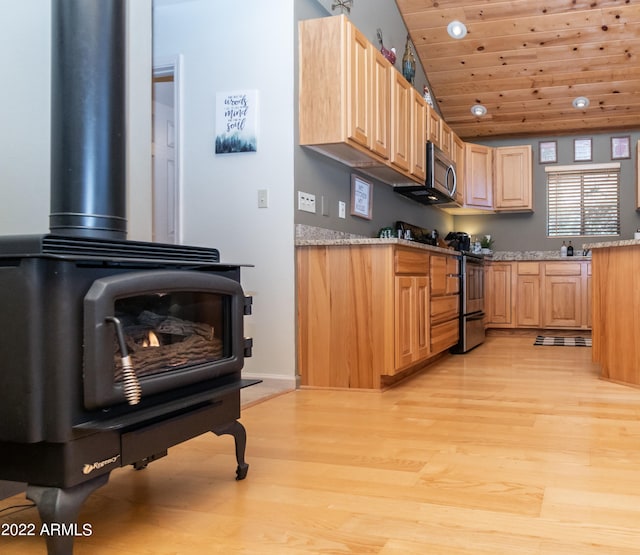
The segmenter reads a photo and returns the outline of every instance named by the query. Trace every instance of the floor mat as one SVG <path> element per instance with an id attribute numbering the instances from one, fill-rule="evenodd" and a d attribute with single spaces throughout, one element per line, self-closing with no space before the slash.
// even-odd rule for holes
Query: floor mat
<path id="1" fill-rule="evenodd" d="M 534 345 L 551 346 L 575 346 L 590 347 L 592 346 L 592 342 L 591 338 L 577 337 L 565 337 L 543 336 L 537 336 Z"/>

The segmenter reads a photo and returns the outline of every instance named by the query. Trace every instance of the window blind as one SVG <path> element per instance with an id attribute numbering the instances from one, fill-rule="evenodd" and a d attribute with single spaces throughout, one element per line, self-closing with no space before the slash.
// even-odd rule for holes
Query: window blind
<path id="1" fill-rule="evenodd" d="M 547 168 L 548 214 L 548 236 L 583 236 L 620 235 L 619 167 L 617 164 L 586 166 Z"/>

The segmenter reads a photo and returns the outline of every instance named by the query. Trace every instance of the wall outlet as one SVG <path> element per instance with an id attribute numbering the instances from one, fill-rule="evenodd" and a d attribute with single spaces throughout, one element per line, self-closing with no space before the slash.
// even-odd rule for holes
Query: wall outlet
<path id="1" fill-rule="evenodd" d="M 306 192 L 298 191 L 298 210 L 312 213 L 316 213 L 316 200 L 315 195 Z"/>
<path id="2" fill-rule="evenodd" d="M 342 201 L 339 201 L 338 205 L 338 209 L 339 217 L 343 219 L 346 218 L 346 203 Z"/>

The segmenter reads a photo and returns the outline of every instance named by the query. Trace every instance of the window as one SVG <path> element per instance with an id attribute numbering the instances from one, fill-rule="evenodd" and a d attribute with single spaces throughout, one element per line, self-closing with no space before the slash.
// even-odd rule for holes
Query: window
<path id="1" fill-rule="evenodd" d="M 619 177 L 620 167 L 619 163 L 599 164 L 546 167 L 547 177 L 548 205 L 547 236 L 581 236 L 620 235 Z"/>

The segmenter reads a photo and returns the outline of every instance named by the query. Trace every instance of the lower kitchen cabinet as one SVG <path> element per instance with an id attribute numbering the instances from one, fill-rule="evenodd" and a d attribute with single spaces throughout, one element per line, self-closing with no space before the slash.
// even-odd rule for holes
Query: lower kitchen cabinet
<path id="1" fill-rule="evenodd" d="M 458 326 L 458 295 L 452 291 L 453 284 L 444 283 L 445 293 L 432 302 L 430 283 L 430 260 L 435 254 L 426 249 L 389 243 L 359 245 L 318 245 L 298 247 L 296 251 L 297 278 L 298 368 L 302 386 L 372 389 L 380 389 L 404 372 L 418 368 L 432 357 L 457 342 Z M 453 273 L 451 264 L 447 265 L 448 256 L 443 256 L 443 271 Z"/>
<path id="2" fill-rule="evenodd" d="M 492 263 L 487 266 L 485 270 L 485 301 L 486 325 L 490 327 L 513 327 L 513 313 L 515 306 L 512 296 L 512 263 Z"/>
<path id="3" fill-rule="evenodd" d="M 430 340 L 430 348 L 432 353 L 439 353 L 458 343 L 459 337 L 460 298 L 459 260 L 456 256 L 435 254 L 430 254 L 430 323 L 431 327 Z"/>
<path id="4" fill-rule="evenodd" d="M 506 328 L 591 329 L 591 262 L 583 260 L 560 260 L 556 261 L 493 262 L 487 266 L 485 298 L 487 317 L 486 321 L 487 327 Z"/>
<path id="5" fill-rule="evenodd" d="M 540 276 L 540 263 L 536 262 L 519 262 L 515 265 L 517 270 L 515 300 L 516 298 L 515 314 L 517 327 L 526 327 L 539 328 L 541 323 L 540 316 L 541 287 Z"/>

